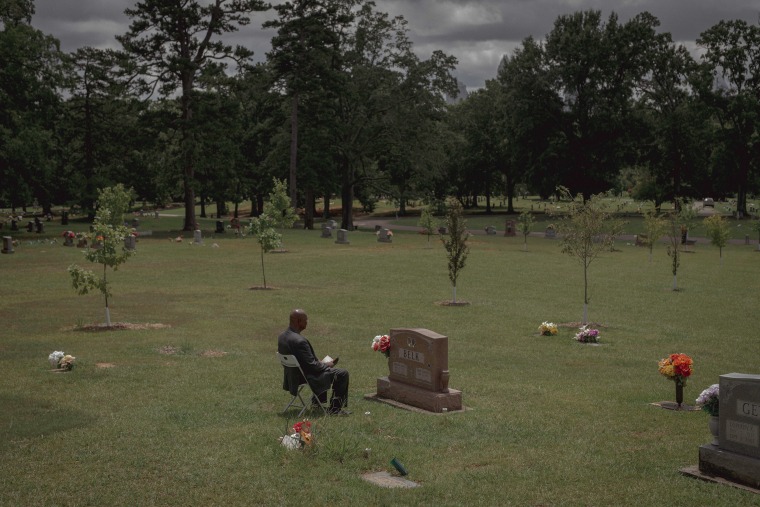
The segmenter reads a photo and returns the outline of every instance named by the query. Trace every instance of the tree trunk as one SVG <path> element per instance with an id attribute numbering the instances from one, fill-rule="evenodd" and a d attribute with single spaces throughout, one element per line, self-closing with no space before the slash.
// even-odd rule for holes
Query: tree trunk
<path id="1" fill-rule="evenodd" d="M 291 131 L 290 154 L 290 160 L 289 181 L 291 205 L 293 209 L 297 209 L 297 179 L 296 175 L 297 169 L 298 132 L 298 108 L 299 96 L 297 90 L 292 97 L 291 110 Z"/>
<path id="2" fill-rule="evenodd" d="M 314 190 L 310 187 L 305 190 L 305 201 L 304 224 L 304 228 L 311 230 L 314 228 L 314 219 L 315 197 Z"/>
<path id="3" fill-rule="evenodd" d="M 505 175 L 506 179 L 507 201 L 507 213 L 511 214 L 515 213 L 513 205 L 514 190 L 515 184 L 514 179 L 508 171 Z"/>
<path id="4" fill-rule="evenodd" d="M 341 228 L 348 230 L 353 230 L 353 211 L 352 209 L 353 205 L 354 191 L 353 184 L 348 181 L 344 181 L 341 194 L 342 206 L 342 213 Z"/>
<path id="5" fill-rule="evenodd" d="M 193 117 L 191 103 L 192 97 L 193 77 L 187 73 L 195 70 L 185 70 L 182 79 L 182 95 L 181 99 L 182 115 L 181 129 L 182 133 L 183 169 L 183 185 L 185 213 L 183 231 L 193 231 L 197 229 L 195 213 L 194 175 L 193 142 L 191 131 L 191 123 Z"/>
<path id="6" fill-rule="evenodd" d="M 200 200 L 200 216 L 201 218 L 205 218 L 207 217 L 206 210 L 206 196 L 202 194 L 201 193 Z"/>
<path id="7" fill-rule="evenodd" d="M 330 195 L 329 193 L 325 193 L 323 200 L 324 201 L 323 208 L 323 218 L 326 220 L 330 218 Z"/>

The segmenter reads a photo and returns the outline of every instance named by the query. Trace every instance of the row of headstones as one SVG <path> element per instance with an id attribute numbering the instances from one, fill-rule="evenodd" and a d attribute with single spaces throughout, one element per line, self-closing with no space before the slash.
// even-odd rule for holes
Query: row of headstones
<path id="1" fill-rule="evenodd" d="M 377 242 L 392 243 L 392 233 L 389 229 L 380 227 L 378 224 L 375 228 L 377 236 Z M 323 224 L 321 238 L 332 239 L 332 230 L 337 228 L 337 222 L 331 220 Z M 349 244 L 348 237 L 348 230 L 344 229 L 337 229 L 337 238 L 335 242 L 337 244 Z"/>
<path id="2" fill-rule="evenodd" d="M 507 220 L 505 226 L 504 237 L 512 237 L 516 236 L 516 222 L 512 220 Z M 547 227 L 545 231 L 545 238 L 556 238 L 556 230 L 552 227 Z M 495 226 L 488 226 L 484 229 L 487 235 L 496 235 L 497 232 Z"/>

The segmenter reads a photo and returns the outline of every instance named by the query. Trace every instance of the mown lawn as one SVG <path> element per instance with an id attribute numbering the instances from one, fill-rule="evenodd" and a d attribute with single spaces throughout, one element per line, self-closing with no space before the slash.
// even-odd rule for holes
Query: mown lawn
<path id="1" fill-rule="evenodd" d="M 0 305 L 0 369 L 0 505 L 610 505 L 731 506 L 760 504 L 757 495 L 684 477 L 678 469 L 698 463 L 698 446 L 710 440 L 705 413 L 660 410 L 649 403 L 674 399 L 674 386 L 657 373 L 657 360 L 673 352 L 688 353 L 696 367 L 685 391 L 689 403 L 724 372 L 758 373 L 756 323 L 759 258 L 755 245 L 728 246 L 721 266 L 717 249 L 704 245 L 683 256 L 675 293 L 664 245 L 657 245 L 651 264 L 646 250 L 624 244 L 597 259 L 590 268 L 590 319 L 600 327 L 602 347 L 574 343 L 575 327 L 561 326 L 558 337 L 538 337 L 537 327 L 544 319 L 566 325 L 582 318 L 582 268 L 577 261 L 560 253 L 557 241 L 531 237 L 524 253 L 521 238 L 473 236 L 470 256 L 456 292 L 469 306 L 449 307 L 436 304 L 451 297 L 443 248 L 418 234 L 397 232 L 391 244 L 378 243 L 371 232 L 351 232 L 347 246 L 320 237 L 320 231 L 286 231 L 287 253 L 265 256 L 268 291 L 248 289 L 262 283 L 257 242 L 212 234 L 207 225 L 203 247 L 172 242 L 171 219 L 142 222 L 155 233 L 138 241 L 138 253 L 113 275 L 112 321 L 163 324 L 164 328 L 102 332 L 83 331 L 83 326 L 104 321 L 101 297 L 75 295 L 65 268 L 84 261 L 79 250 L 23 238 L 13 255 L 0 255 L 3 295 Z M 285 450 L 278 441 L 295 419 L 279 414 L 289 398 L 281 388 L 281 368 L 275 359 L 276 339 L 293 307 L 305 308 L 311 318 L 306 332 L 320 355 L 338 355 L 351 374 L 350 418 L 316 419 L 317 447 L 308 453 Z M 409 412 L 362 399 L 388 371 L 383 356 L 370 350 L 371 338 L 394 327 L 425 327 L 449 337 L 450 387 L 462 390 L 467 412 L 437 417 Z M 422 487 L 410 490 L 381 489 L 360 479 L 363 472 L 391 469 L 390 458 L 397 457 Z M 51 373 L 46 356 L 55 349 L 77 356 L 77 367 L 71 373 Z"/>

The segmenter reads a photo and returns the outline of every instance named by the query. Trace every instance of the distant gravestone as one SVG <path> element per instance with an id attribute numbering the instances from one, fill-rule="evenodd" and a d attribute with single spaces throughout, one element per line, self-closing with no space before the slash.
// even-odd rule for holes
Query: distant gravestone
<path id="1" fill-rule="evenodd" d="M 699 471 L 706 474 L 720 477 L 755 488 L 760 488 L 760 375 L 752 375 L 736 373 L 732 373 L 719 376 L 719 426 L 718 445 L 706 444 L 699 447 Z"/>
<path id="2" fill-rule="evenodd" d="M 392 233 L 386 228 L 382 228 L 378 233 L 378 237 L 377 241 L 380 242 L 391 243 L 392 241 Z"/>
<path id="3" fill-rule="evenodd" d="M 16 219 L 12 219 L 11 222 L 11 231 L 17 231 L 19 230 L 18 226 L 18 222 Z"/>
<path id="4" fill-rule="evenodd" d="M 139 221 L 137 218 L 133 218 L 131 224 L 132 227 L 134 228 L 138 228 L 139 226 Z"/>
<path id="5" fill-rule="evenodd" d="M 12 237 L 8 236 L 4 236 L 3 239 L 3 244 L 2 253 L 5 254 L 10 254 L 14 253 Z"/>
<path id="6" fill-rule="evenodd" d="M 427 329 L 396 328 L 390 330 L 390 355 L 388 359 L 389 375 L 377 379 L 377 398 L 392 400 L 428 411 L 439 413 L 463 409 L 461 392 L 448 387 L 449 381 L 448 358 L 448 338 Z"/>
<path id="7" fill-rule="evenodd" d="M 202 236 L 202 231 L 200 230 L 195 230 L 194 233 L 194 244 L 201 244 L 203 243 Z"/>
<path id="8" fill-rule="evenodd" d="M 35 226 L 36 232 L 37 233 L 39 234 L 44 233 L 44 222 L 38 220 L 38 221 L 35 222 Z"/>
<path id="9" fill-rule="evenodd" d="M 486 234 L 489 235 L 496 235 L 496 228 L 493 226 L 487 226 L 485 229 Z"/>
<path id="10" fill-rule="evenodd" d="M 321 238 L 332 238 L 332 229 L 329 225 L 325 224 L 322 227 L 322 231 Z"/>
<path id="11" fill-rule="evenodd" d="M 332 229 L 337 229 L 338 227 L 338 223 L 334 220 L 328 220 L 327 223 L 330 227 Z"/>
<path id="12" fill-rule="evenodd" d="M 504 236 L 511 237 L 517 236 L 516 235 L 516 229 L 515 225 L 516 225 L 514 220 L 507 220 L 505 224 L 505 232 Z"/>
<path id="13" fill-rule="evenodd" d="M 217 220 L 216 222 L 216 226 L 215 233 L 223 233 L 225 232 L 224 228 L 224 224 L 222 220 Z"/>
<path id="14" fill-rule="evenodd" d="M 154 218 L 157 219 L 159 218 L 159 213 L 160 212 L 156 211 L 154 213 Z"/>
<path id="15" fill-rule="evenodd" d="M 552 227 L 547 227 L 545 231 L 545 237 L 551 239 L 556 238 L 556 230 Z"/>
<path id="16" fill-rule="evenodd" d="M 134 251 L 136 248 L 136 238 L 133 234 L 128 234 L 124 239 L 125 250 Z"/>
<path id="17" fill-rule="evenodd" d="M 68 219 L 68 211 L 62 211 L 61 218 L 61 225 L 68 225 L 69 220 Z"/>
<path id="18" fill-rule="evenodd" d="M 345 229 L 339 229 L 337 232 L 337 239 L 335 243 L 340 244 L 348 244 L 350 243 L 347 238 L 349 232 Z"/>
<path id="19" fill-rule="evenodd" d="M 447 227 L 442 226 L 438 228 L 438 233 L 442 235 L 448 234 L 448 230 Z"/>

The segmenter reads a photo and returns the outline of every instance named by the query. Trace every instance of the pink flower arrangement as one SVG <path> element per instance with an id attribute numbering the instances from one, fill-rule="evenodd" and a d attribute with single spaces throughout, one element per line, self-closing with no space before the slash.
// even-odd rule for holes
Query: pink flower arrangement
<path id="1" fill-rule="evenodd" d="M 373 339 L 372 346 L 372 350 L 382 352 L 388 358 L 390 354 L 390 337 L 387 335 L 378 335 Z"/>

